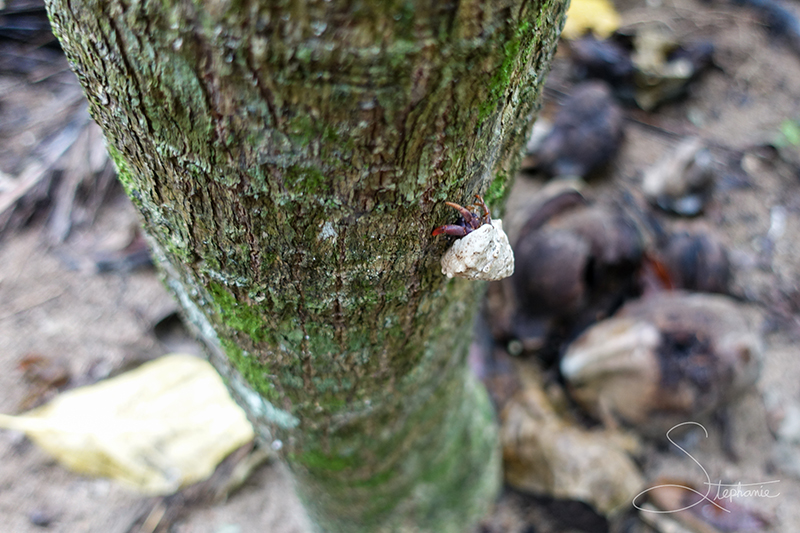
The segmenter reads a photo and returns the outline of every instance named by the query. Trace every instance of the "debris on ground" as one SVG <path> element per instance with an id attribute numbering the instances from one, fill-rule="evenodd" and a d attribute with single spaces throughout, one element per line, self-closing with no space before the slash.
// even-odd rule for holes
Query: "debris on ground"
<path id="1" fill-rule="evenodd" d="M 538 145 L 528 144 L 527 149 L 529 156 L 523 164 L 523 169 L 539 171 L 549 176 L 579 177 L 584 178 L 594 173 L 613 158 L 617 151 L 623 136 L 623 113 L 606 84 L 598 81 L 590 81 L 577 86 L 563 102 L 549 132 Z"/>
<path id="2" fill-rule="evenodd" d="M 589 32 L 600 37 L 607 37 L 620 26 L 621 19 L 610 0 L 573 0 L 570 4 L 565 25 L 561 35 L 565 39 L 576 39 Z"/>
<path id="3" fill-rule="evenodd" d="M 763 342 L 756 328 L 750 326 L 750 319 L 733 299 L 718 295 L 676 292 L 665 292 L 630 302 L 612 317 L 592 326 L 570 345 L 560 362 L 560 370 L 567 383 L 570 394 L 579 404 L 608 427 L 615 427 L 621 422 L 651 434 L 662 435 L 676 424 L 709 414 L 754 385 L 760 372 L 763 356 Z"/>
<path id="4" fill-rule="evenodd" d="M 599 79 L 608 82 L 621 102 L 637 106 L 646 111 L 652 111 L 665 102 L 673 101 L 685 95 L 691 82 L 713 65 L 714 45 L 706 40 L 684 43 L 679 42 L 669 30 L 661 25 L 642 25 L 635 28 L 624 28 L 605 39 L 598 39 L 592 34 L 569 43 L 572 74 L 577 79 Z"/>
<path id="5" fill-rule="evenodd" d="M 732 498 L 721 497 L 730 487 L 715 484 L 698 486 L 686 479 L 658 478 L 637 499 L 637 504 L 640 508 L 640 515 L 644 521 L 655 526 L 658 531 L 670 531 L 666 521 L 655 520 L 653 515 L 661 513 L 669 518 L 671 523 L 675 521 L 695 533 L 722 533 L 739 531 L 756 532 L 764 531 L 770 522 L 763 514 L 739 503 Z M 643 499 L 649 500 L 653 505 L 642 504 Z M 768 492 L 771 484 L 766 484 Z"/>
<path id="6" fill-rule="evenodd" d="M 710 191 L 714 181 L 714 160 L 710 152 L 698 138 L 692 138 L 683 142 L 673 151 L 664 156 L 660 161 L 645 171 L 642 180 L 642 191 L 649 201 L 663 209 L 684 216 L 694 216 L 701 213 L 710 195 Z"/>
<path id="7" fill-rule="evenodd" d="M 0 427 L 22 432 L 66 466 L 80 473 L 111 478 L 146 494 L 171 494 L 180 488 L 208 477 L 220 461 L 231 452 L 254 438 L 253 430 L 244 413 L 231 399 L 220 377 L 208 362 L 193 356 L 176 354 L 163 357 L 117 377 L 63 393 L 44 406 L 18 416 L 0 415 Z"/>
<path id="8" fill-rule="evenodd" d="M 521 380 L 520 390 L 506 403 L 500 415 L 505 478 L 507 483 L 515 489 L 556 498 L 579 500 L 591 505 L 602 514 L 612 516 L 626 510 L 630 505 L 630 496 L 643 488 L 645 480 L 629 454 L 637 448 L 636 440 L 618 431 L 584 430 L 565 414 L 560 414 L 547 395 L 541 375 L 534 367 L 517 363 L 517 377 Z"/>
<path id="9" fill-rule="evenodd" d="M 11 0 L 0 11 L 0 152 L 0 236 L 35 220 L 47 219 L 49 239 L 55 243 L 63 243 L 74 225 L 91 223 L 108 195 L 118 188 L 113 167 L 107 154 L 100 129 L 90 118 L 84 95 L 50 29 L 43 0 Z"/>
<path id="10" fill-rule="evenodd" d="M 619 17 L 583 9 L 590 21 L 561 44 L 545 89 L 542 116 L 503 216 L 503 227 L 513 245 L 567 231 L 571 247 L 553 247 L 565 260 L 552 262 L 551 254 L 531 253 L 522 268 L 570 282 L 526 286 L 508 280 L 490 284 L 486 305 L 486 351 L 504 354 L 482 371 L 492 397 L 509 424 L 507 474 L 521 489 L 508 488 L 480 531 L 495 533 L 557 533 L 571 531 L 626 533 L 731 530 L 729 523 L 707 521 L 688 526 L 671 516 L 628 510 L 608 520 L 591 508 L 606 509 L 596 488 L 589 497 L 577 479 L 590 485 L 607 476 L 602 456 L 595 461 L 602 476 L 592 473 L 574 449 L 613 447 L 611 464 L 633 462 L 633 474 L 651 486 L 667 479 L 698 488 L 697 465 L 658 438 L 670 417 L 638 423 L 642 414 L 676 403 L 675 420 L 696 414 L 709 419 L 709 439 L 678 441 L 716 479 L 731 483 L 781 478 L 780 497 L 742 502 L 738 522 L 776 533 L 800 522 L 800 512 L 793 500 L 800 477 L 800 384 L 796 348 L 800 335 L 800 194 L 800 72 L 797 5 L 777 0 L 731 2 L 665 1 L 618 3 Z M 136 268 L 145 254 L 140 237 L 132 231 L 133 209 L 122 201 L 98 131 L 89 121 L 79 88 L 52 36 L 42 32 L 46 20 L 41 0 L 7 0 L 0 17 L 0 218 L 4 270 L 0 274 L 0 336 L 1 402 L 6 413 L 51 399 L 69 387 L 112 375 L 119 369 L 192 342 L 175 325 L 174 307 L 150 270 Z M 12 530 L 30 533 L 41 527 L 111 531 L 130 523 L 129 532 L 270 530 L 304 532 L 294 519 L 301 514 L 286 477 L 273 477 L 270 465 L 235 497 L 218 504 L 235 484 L 229 483 L 258 453 L 244 445 L 222 462 L 211 477 L 168 496 L 142 499 L 105 480 L 71 475 L 15 431 L 0 433 L 0 480 Z M 591 334 L 646 300 L 677 297 L 674 291 L 723 293 L 734 299 L 731 328 L 750 332 L 764 343 L 762 371 L 756 383 L 747 366 L 703 348 L 717 342 L 715 334 L 671 339 L 677 358 L 660 360 L 664 367 L 630 364 L 627 381 L 615 373 L 593 380 L 591 397 L 584 402 L 559 369 Z M 603 262 L 617 247 L 609 214 L 623 219 L 635 229 L 640 256 L 625 277 L 625 290 L 607 292 L 602 306 L 591 306 L 597 288 L 614 279 Z M 654 320 L 642 307 L 624 319 L 661 326 L 685 321 L 698 332 L 707 326 L 688 306 L 673 311 L 682 318 Z M 645 198 L 643 178 L 669 152 L 676 172 L 660 181 L 660 191 Z M 598 79 L 607 84 L 603 99 L 572 100 L 580 82 Z M 600 426 L 596 418 L 646 434 L 634 453 L 616 437 L 629 434 Z M 695 142 L 699 149 L 678 166 L 673 159 L 676 147 Z M 644 393 L 624 399 L 602 384 L 614 381 Z M 536 431 L 542 424 L 568 441 L 562 449 Z M 533 368 L 539 384 L 525 392 L 519 378 Z M 587 133 L 564 127 L 593 120 L 601 126 Z M 739 379 L 742 386 L 720 387 L 719 371 Z M 575 1 L 567 24 L 580 22 L 581 3 Z M 538 152 L 549 134 L 562 147 Z M 648 392 L 674 387 L 666 402 Z M 622 503 L 621 490 L 601 489 Z M 551 134 L 562 110 L 569 117 Z M 546 480 L 554 471 L 569 482 Z M 564 180 L 564 174 L 580 175 L 588 180 Z M 728 440 L 743 454 L 728 454 Z M 575 477 L 562 471 L 575 462 Z M 572 496 L 556 497 L 568 485 Z M 541 457 L 549 458 L 537 477 Z M 657 383 L 655 374 L 672 379 Z M 725 434 L 713 435 L 717 423 Z"/>
<path id="11" fill-rule="evenodd" d="M 23 372 L 23 378 L 29 383 L 29 390 L 18 408 L 22 411 L 31 409 L 40 405 L 52 398 L 69 384 L 71 379 L 71 373 L 67 362 L 62 358 L 56 358 L 34 353 L 28 353 L 20 360 L 18 366 Z"/>

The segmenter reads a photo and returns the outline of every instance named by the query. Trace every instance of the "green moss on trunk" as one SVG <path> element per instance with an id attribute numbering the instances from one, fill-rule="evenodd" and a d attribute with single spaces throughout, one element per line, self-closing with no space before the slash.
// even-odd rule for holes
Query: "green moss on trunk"
<path id="1" fill-rule="evenodd" d="M 564 2 L 381 2 L 235 2 L 48 0 L 53 26 L 86 92 L 94 118 L 102 126 L 125 189 L 140 210 L 165 279 L 210 350 L 214 362 L 264 438 L 279 440 L 312 516 L 323 531 L 462 531 L 489 507 L 500 478 L 496 438 L 487 396 L 465 369 L 471 322 L 483 290 L 481 284 L 443 278 L 438 263 L 448 241 L 430 237 L 432 227 L 453 221 L 444 199 L 468 204 L 475 193 L 483 193 L 494 210 L 500 209 L 524 138 L 537 109 L 537 100 L 563 18 Z"/>

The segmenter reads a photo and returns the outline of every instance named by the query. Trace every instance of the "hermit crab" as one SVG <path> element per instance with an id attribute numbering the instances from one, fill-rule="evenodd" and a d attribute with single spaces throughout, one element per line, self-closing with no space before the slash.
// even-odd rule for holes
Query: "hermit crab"
<path id="1" fill-rule="evenodd" d="M 459 237 L 441 258 L 442 273 L 451 278 L 455 276 L 473 280 L 484 280 L 491 281 L 505 278 L 514 273 L 514 255 L 506 235 L 502 228 L 502 220 L 492 220 L 484 201 L 479 195 L 475 195 L 478 204 L 466 207 L 450 202 L 445 204 L 459 211 L 461 218 L 457 224 L 446 225 L 435 228 L 432 233 L 433 236 L 444 234 Z"/>

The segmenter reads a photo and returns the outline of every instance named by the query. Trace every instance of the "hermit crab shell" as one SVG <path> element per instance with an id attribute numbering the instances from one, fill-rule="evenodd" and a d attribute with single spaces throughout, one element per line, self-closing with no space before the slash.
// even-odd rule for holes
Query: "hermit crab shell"
<path id="1" fill-rule="evenodd" d="M 511 276 L 514 271 L 514 256 L 508 238 L 502 228 L 502 220 L 493 220 L 490 224 L 485 224 L 458 240 L 446 251 L 441 260 L 442 271 L 448 278 L 459 277 L 474 280 L 482 280 L 491 281 L 498 280 Z"/>

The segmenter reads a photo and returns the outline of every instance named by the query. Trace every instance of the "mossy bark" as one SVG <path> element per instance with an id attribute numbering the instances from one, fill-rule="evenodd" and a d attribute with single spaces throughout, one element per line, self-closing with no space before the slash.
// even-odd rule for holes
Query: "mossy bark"
<path id="1" fill-rule="evenodd" d="M 467 204 L 479 192 L 495 210 L 500 208 L 525 135 L 537 110 L 537 101 L 563 19 L 565 0 L 349 2 L 336 0 L 313 2 L 48 0 L 52 25 L 89 99 L 93 116 L 103 129 L 125 189 L 140 210 L 158 262 L 188 317 L 209 347 L 213 361 L 265 440 L 276 440 L 297 478 L 299 491 L 319 529 L 326 531 L 464 531 L 491 505 L 500 477 L 495 427 L 485 392 L 465 368 L 471 325 L 484 285 L 442 277 L 438 264 L 448 240 L 429 236 L 435 226 L 455 221 L 444 200 Z"/>

